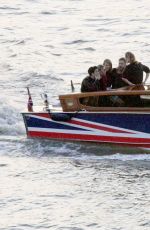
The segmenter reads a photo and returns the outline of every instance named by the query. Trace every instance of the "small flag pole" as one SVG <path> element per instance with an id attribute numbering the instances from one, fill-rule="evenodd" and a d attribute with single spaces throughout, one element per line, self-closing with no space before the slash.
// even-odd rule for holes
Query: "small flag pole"
<path id="1" fill-rule="evenodd" d="M 27 87 L 28 97 L 28 103 L 27 104 L 28 112 L 33 112 L 33 103 L 31 95 L 29 88 L 30 87 Z"/>
<path id="2" fill-rule="evenodd" d="M 46 111 L 50 110 L 49 109 L 49 103 L 47 94 L 45 92 L 44 97 L 44 103 Z"/>
<path id="3" fill-rule="evenodd" d="M 73 84 L 73 81 L 71 79 L 71 88 L 73 93 L 75 90 L 75 88 Z"/>

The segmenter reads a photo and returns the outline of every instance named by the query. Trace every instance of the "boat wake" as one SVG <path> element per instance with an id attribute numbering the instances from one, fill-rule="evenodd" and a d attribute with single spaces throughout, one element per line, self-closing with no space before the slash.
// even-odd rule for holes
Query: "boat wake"
<path id="1" fill-rule="evenodd" d="M 54 157 L 55 158 L 67 158 L 74 162 L 79 162 L 82 164 L 89 162 L 93 162 L 93 163 L 101 161 L 139 161 L 150 161 L 150 154 L 143 153 L 140 149 L 137 155 L 137 149 L 134 153 L 132 149 L 125 150 L 119 148 L 115 150 L 113 146 L 107 145 L 91 145 L 88 143 L 77 143 L 69 142 L 71 143 L 64 142 L 60 142 L 51 140 L 35 139 L 29 139 L 24 135 L 12 136 L 14 135 L 0 135 L 0 155 L 19 157 L 27 157 L 44 158 L 42 157 L 50 158 Z"/>
<path id="2" fill-rule="evenodd" d="M 25 133 L 25 129 L 24 129 L 22 117 L 21 118 L 20 112 L 17 108 L 13 107 L 5 98 L 1 98 L 0 101 L 1 106 L 0 107 L 0 135 L 14 135 L 16 136 L 21 135 Z"/>

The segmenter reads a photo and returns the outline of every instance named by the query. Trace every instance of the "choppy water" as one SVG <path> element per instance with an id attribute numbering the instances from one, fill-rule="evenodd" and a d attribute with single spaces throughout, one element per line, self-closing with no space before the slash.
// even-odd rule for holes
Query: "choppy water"
<path id="1" fill-rule="evenodd" d="M 126 51 L 131 50 L 136 54 L 138 60 L 150 66 L 150 45 L 149 40 L 150 30 L 149 26 L 150 20 L 150 5 L 148 0 L 129 0 L 123 1 L 107 0 L 101 1 L 94 0 L 0 0 L 0 89 L 1 93 L 0 100 L 0 229 L 19 230 L 35 229 L 72 230 L 95 229 L 110 230 L 150 230 L 150 155 L 143 154 L 139 151 L 133 151 L 126 149 L 101 145 L 67 143 L 26 139 L 24 126 L 20 113 L 26 106 L 27 96 L 25 87 L 30 85 L 35 105 L 43 102 L 39 94 L 47 92 L 52 103 L 58 105 L 58 93 L 70 92 L 70 79 L 74 82 L 77 91 L 80 87 L 80 82 L 85 76 L 89 66 L 101 63 L 106 58 L 110 58 L 115 66 L 119 57 L 123 56 Z"/>

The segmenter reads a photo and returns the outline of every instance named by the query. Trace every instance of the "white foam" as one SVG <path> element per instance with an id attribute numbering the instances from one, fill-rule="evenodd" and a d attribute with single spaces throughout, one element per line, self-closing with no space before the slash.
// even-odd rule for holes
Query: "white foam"
<path id="1" fill-rule="evenodd" d="M 0 98 L 0 132 L 1 135 L 15 135 L 24 134 L 25 132 L 25 130 L 23 120 L 20 113 L 19 109 L 14 106 L 12 106 L 10 101 L 6 101 L 6 99 L 4 98 Z"/>
<path id="2" fill-rule="evenodd" d="M 82 161 L 87 160 L 85 161 L 90 160 L 88 161 L 92 160 L 96 161 L 103 160 L 111 160 L 128 161 L 132 161 L 139 160 L 137 161 L 148 160 L 149 162 L 150 158 L 150 154 L 143 153 L 139 154 L 133 154 L 133 155 L 129 153 L 130 154 L 117 153 L 116 154 L 108 155 L 108 154 L 101 156 L 89 155 L 91 156 L 84 154 L 83 153 L 80 157 L 78 153 L 78 156 L 75 158 L 77 159 L 84 160 Z"/>

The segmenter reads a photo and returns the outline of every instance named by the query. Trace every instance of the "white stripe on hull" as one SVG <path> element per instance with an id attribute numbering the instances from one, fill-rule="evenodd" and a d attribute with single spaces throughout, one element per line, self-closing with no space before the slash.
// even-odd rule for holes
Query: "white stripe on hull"
<path id="1" fill-rule="evenodd" d="M 116 137 L 120 137 L 137 138 L 142 138 L 147 139 L 150 143 L 150 136 L 149 134 L 141 133 L 143 134 L 139 133 L 135 134 L 123 133 L 118 133 L 102 131 L 98 131 L 96 130 L 95 132 L 87 131 L 75 130 L 59 129 L 45 128 L 29 127 L 28 126 L 28 131 L 45 132 L 49 133 L 47 132 L 61 133 L 59 134 L 64 133 L 70 134 L 89 135 L 103 136 L 107 136 L 112 137 L 110 136 Z"/>

